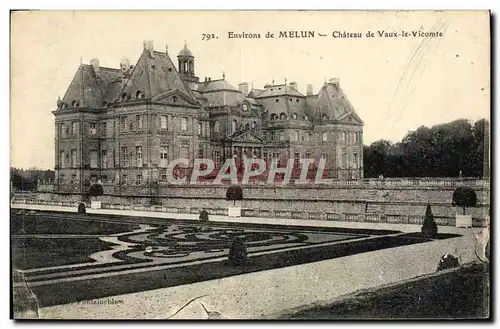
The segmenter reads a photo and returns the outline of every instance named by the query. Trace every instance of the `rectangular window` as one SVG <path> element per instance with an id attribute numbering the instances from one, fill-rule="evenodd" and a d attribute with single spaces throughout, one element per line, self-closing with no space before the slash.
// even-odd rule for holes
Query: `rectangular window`
<path id="1" fill-rule="evenodd" d="M 168 159 L 168 147 L 166 146 L 161 146 L 160 149 L 160 166 L 161 168 L 165 168 L 167 167 Z"/>
<path id="2" fill-rule="evenodd" d="M 141 129 L 143 128 L 143 124 L 142 115 L 136 115 L 136 125 L 137 129 Z"/>
<path id="3" fill-rule="evenodd" d="M 344 170 L 347 166 L 347 153 L 344 152 L 342 155 L 342 167 Z"/>
<path id="4" fill-rule="evenodd" d="M 76 183 L 77 177 L 77 175 L 76 174 L 72 174 L 71 179 L 71 183 Z"/>
<path id="5" fill-rule="evenodd" d="M 107 150 L 102 150 L 101 153 L 101 168 L 102 168 L 106 169 L 107 167 Z"/>
<path id="6" fill-rule="evenodd" d="M 101 132 L 102 136 L 107 136 L 107 124 L 106 122 L 102 122 L 101 125 Z"/>
<path id="7" fill-rule="evenodd" d="M 341 140 L 344 144 L 346 141 L 346 136 L 345 132 L 341 132 Z"/>
<path id="8" fill-rule="evenodd" d="M 162 181 L 166 181 L 167 179 L 167 171 L 164 169 L 163 168 L 160 172 L 160 180 Z"/>
<path id="9" fill-rule="evenodd" d="M 214 127 L 214 131 L 217 135 L 219 133 L 220 125 L 219 127 L 219 122 L 215 122 Z"/>
<path id="10" fill-rule="evenodd" d="M 72 149 L 71 152 L 71 167 L 74 168 L 76 167 L 76 160 L 77 158 L 76 156 L 77 152 L 76 154 L 76 149 Z"/>
<path id="11" fill-rule="evenodd" d="M 128 167 L 128 151 L 127 147 L 122 147 L 122 156 L 121 154 L 122 167 Z"/>
<path id="12" fill-rule="evenodd" d="M 214 151 L 213 154 L 214 160 L 214 164 L 215 168 L 219 168 L 220 166 L 220 152 L 218 151 Z"/>
<path id="13" fill-rule="evenodd" d="M 294 153 L 294 168 L 297 169 L 300 167 L 300 153 Z"/>
<path id="14" fill-rule="evenodd" d="M 142 146 L 136 146 L 136 159 L 137 167 L 142 167 L 143 165 Z"/>
<path id="15" fill-rule="evenodd" d="M 143 177 L 142 174 L 138 174 L 136 177 L 136 185 L 142 185 L 143 181 Z"/>
<path id="16" fill-rule="evenodd" d="M 103 183 L 107 183 L 108 180 L 107 175 L 101 175 L 101 182 Z"/>
<path id="17" fill-rule="evenodd" d="M 166 130 L 168 129 L 167 127 L 168 119 L 167 121 L 167 116 L 165 115 L 161 115 L 160 118 L 160 127 L 162 130 Z"/>
<path id="18" fill-rule="evenodd" d="M 127 174 L 123 174 L 122 177 L 122 183 L 123 185 L 127 185 L 128 183 L 128 176 Z"/>
<path id="19" fill-rule="evenodd" d="M 204 157 L 204 153 L 202 148 L 199 148 L 198 153 L 198 158 L 201 159 Z"/>
<path id="20" fill-rule="evenodd" d="M 65 151 L 60 151 L 60 158 L 59 160 L 60 164 L 60 168 L 65 168 L 65 163 L 66 165 L 65 158 L 66 160 Z"/>
<path id="21" fill-rule="evenodd" d="M 90 135 L 96 135 L 97 133 L 96 123 L 94 122 L 90 122 L 89 125 L 89 131 Z"/>
<path id="22" fill-rule="evenodd" d="M 276 138 L 275 133 L 273 130 L 271 133 L 270 131 L 270 139 L 272 142 L 275 141 L 275 136 Z"/>
<path id="23" fill-rule="evenodd" d="M 353 156 L 353 167 L 354 169 L 358 169 L 358 154 L 354 153 Z"/>
<path id="24" fill-rule="evenodd" d="M 322 135 L 322 141 L 327 141 L 328 140 L 328 136 L 327 132 L 323 132 Z"/>
<path id="25" fill-rule="evenodd" d="M 181 117 L 181 131 L 187 131 L 187 118 L 183 117 L 182 119 Z"/>
<path id="26" fill-rule="evenodd" d="M 98 152 L 95 150 L 91 150 L 90 153 L 90 167 L 93 168 L 98 168 Z"/>
<path id="27" fill-rule="evenodd" d="M 122 116 L 120 120 L 121 120 L 121 127 L 122 131 L 127 131 L 127 118 L 126 116 Z"/>
<path id="28" fill-rule="evenodd" d="M 202 136 L 200 135 L 202 135 L 202 131 L 203 127 L 201 122 L 199 122 L 198 125 L 198 135 Z"/>
<path id="29" fill-rule="evenodd" d="M 281 131 L 279 132 L 280 140 L 280 141 L 284 141 L 285 140 L 285 136 L 283 131 Z"/>
<path id="30" fill-rule="evenodd" d="M 189 146 L 182 146 L 180 150 L 180 158 L 183 159 L 190 159 L 190 150 Z"/>
<path id="31" fill-rule="evenodd" d="M 77 133 L 77 126 L 78 122 L 72 122 L 72 134 L 74 137 Z"/>
<path id="32" fill-rule="evenodd" d="M 60 125 L 60 136 L 64 138 L 65 137 L 67 137 L 67 131 L 66 124 L 62 123 Z"/>

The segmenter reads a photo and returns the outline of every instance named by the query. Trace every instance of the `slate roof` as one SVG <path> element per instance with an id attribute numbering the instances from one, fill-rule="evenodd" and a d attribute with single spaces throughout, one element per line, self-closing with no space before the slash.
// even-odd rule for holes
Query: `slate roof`
<path id="1" fill-rule="evenodd" d="M 197 97 L 181 78 L 176 68 L 168 54 L 144 49 L 140 57 L 129 76 L 122 83 L 122 70 L 103 67 L 99 67 L 99 71 L 95 73 L 93 65 L 84 64 L 80 64 L 61 102 L 66 103 L 70 109 L 74 100 L 80 107 L 89 108 L 102 108 L 104 102 L 111 103 L 120 101 L 122 93 L 128 93 L 131 99 L 135 98 L 137 91 L 142 91 L 144 98 L 151 98 L 173 90 L 178 90 L 197 103 Z"/>
<path id="2" fill-rule="evenodd" d="M 305 97 L 305 96 L 296 90 L 293 86 L 287 85 L 273 85 L 266 88 L 260 93 L 259 94 L 254 96 L 256 98 L 274 97 L 281 96 L 290 96 Z"/>

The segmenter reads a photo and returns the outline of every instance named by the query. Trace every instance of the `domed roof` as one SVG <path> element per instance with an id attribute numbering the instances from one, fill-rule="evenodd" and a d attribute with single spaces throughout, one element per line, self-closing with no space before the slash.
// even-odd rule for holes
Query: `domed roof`
<path id="1" fill-rule="evenodd" d="M 180 52 L 178 56 L 181 57 L 179 56 L 190 57 L 194 57 L 191 51 L 187 48 L 187 44 L 185 44 L 183 49 Z"/>
<path id="2" fill-rule="evenodd" d="M 199 87 L 199 91 L 202 92 L 212 92 L 221 90 L 238 91 L 240 91 L 238 89 L 233 86 L 228 82 L 226 80 L 220 79 L 222 80 L 216 80 L 208 81 L 204 83 Z"/>

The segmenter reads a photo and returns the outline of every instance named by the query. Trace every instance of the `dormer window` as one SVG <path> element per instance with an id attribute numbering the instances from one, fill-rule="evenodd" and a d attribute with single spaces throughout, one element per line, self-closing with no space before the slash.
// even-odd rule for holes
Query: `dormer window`
<path id="1" fill-rule="evenodd" d="M 280 115 L 280 120 L 285 120 L 287 117 L 285 113 L 283 111 Z"/>
<path id="2" fill-rule="evenodd" d="M 274 121 L 275 120 L 277 119 L 277 115 L 273 113 L 272 115 L 271 113 L 270 119 Z"/>
<path id="3" fill-rule="evenodd" d="M 299 99 L 296 99 L 296 102 L 299 103 Z"/>
<path id="4" fill-rule="evenodd" d="M 126 101 L 127 99 L 127 94 L 125 93 L 123 93 L 121 97 L 122 102 L 123 101 Z"/>
<path id="5" fill-rule="evenodd" d="M 295 113 L 292 114 L 292 119 L 297 119 L 297 114 Z"/>
<path id="6" fill-rule="evenodd" d="M 308 120 L 308 117 L 305 113 L 303 117 L 304 120 Z"/>
<path id="7" fill-rule="evenodd" d="M 168 69 L 168 72 L 171 72 L 172 70 L 172 68 L 170 66 Z"/>
<path id="8" fill-rule="evenodd" d="M 136 99 L 141 99 L 143 98 L 143 94 L 139 89 L 136 93 Z"/>
<path id="9" fill-rule="evenodd" d="M 75 100 L 73 100 L 72 103 L 72 107 L 77 107 L 78 105 L 77 101 Z"/>
<path id="10" fill-rule="evenodd" d="M 327 120 L 330 118 L 325 114 L 322 115 L 322 120 Z"/>
<path id="11" fill-rule="evenodd" d="M 177 96 L 173 96 L 172 98 L 173 102 L 177 102 Z"/>

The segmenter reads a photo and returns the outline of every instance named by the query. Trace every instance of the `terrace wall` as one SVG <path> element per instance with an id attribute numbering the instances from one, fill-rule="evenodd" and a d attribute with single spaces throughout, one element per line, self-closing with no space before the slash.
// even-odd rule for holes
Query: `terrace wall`
<path id="1" fill-rule="evenodd" d="M 394 179 L 351 181 L 338 181 L 331 185 L 300 186 L 288 185 L 283 186 L 253 185 L 244 186 L 244 200 L 236 202 L 243 208 L 243 216 L 256 217 L 335 220 L 344 221 L 362 221 L 392 223 L 422 223 L 427 203 L 432 205 L 432 210 L 438 224 L 443 225 L 455 225 L 455 213 L 463 211 L 452 206 L 452 195 L 457 186 L 465 185 L 474 188 L 478 197 L 478 206 L 467 209 L 467 213 L 472 215 L 475 220 L 481 220 L 490 214 L 490 194 L 489 181 L 483 180 L 431 178 L 433 179 Z M 203 185 L 161 186 L 154 188 L 143 188 L 132 186 L 114 186 L 104 185 L 105 195 L 100 198 L 104 208 L 145 210 L 186 213 L 197 213 L 206 208 L 211 214 L 227 215 L 227 207 L 233 203 L 225 200 L 227 185 Z M 81 201 L 82 195 L 44 192 L 39 192 L 34 202 L 52 202 L 58 205 L 64 203 Z"/>

